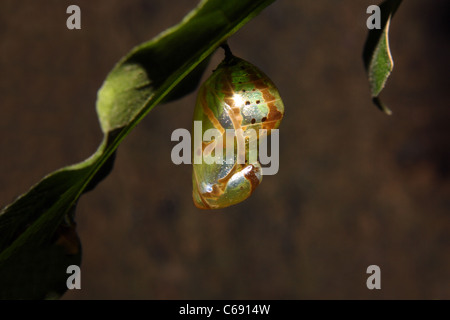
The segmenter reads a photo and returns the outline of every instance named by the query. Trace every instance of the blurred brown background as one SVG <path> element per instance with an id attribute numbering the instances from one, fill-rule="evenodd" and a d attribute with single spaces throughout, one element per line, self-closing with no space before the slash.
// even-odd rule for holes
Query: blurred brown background
<path id="1" fill-rule="evenodd" d="M 172 130 L 191 127 L 195 93 L 176 102 L 156 107 L 120 146 L 113 173 L 93 191 L 82 197 L 77 210 L 77 221 L 84 252 L 81 269 L 82 289 L 65 293 L 67 299 L 216 299 L 225 298 L 248 299 L 346 299 L 353 298 L 450 299 L 450 142 L 449 67 L 450 45 L 448 41 L 450 5 L 446 0 L 423 1 L 415 0 L 404 1 L 393 22 L 390 36 L 395 63 L 394 73 L 381 97 L 395 113 L 389 118 L 372 106 L 361 55 L 366 35 L 366 8 L 377 1 L 332 0 L 306 1 L 276 1 L 229 40 L 235 54 L 257 65 L 268 74 L 277 85 L 285 102 L 286 114 L 280 133 L 280 172 L 274 176 L 267 176 L 250 199 L 239 205 L 219 211 L 200 211 L 194 207 L 191 197 L 191 166 L 175 166 L 170 159 Z M 131 48 L 175 24 L 196 5 L 198 1 L 110 1 L 76 1 L 82 11 L 82 30 L 72 32 L 66 28 L 66 7 L 76 2 L 56 0 L 0 0 L 0 204 L 5 205 L 53 170 L 82 160 L 94 152 L 102 137 L 95 111 L 96 93 L 110 69 Z M 366 268 L 373 263 L 381 267 L 381 290 L 368 290 Z M 206 77 L 224 55 L 219 50 L 213 60 Z"/>

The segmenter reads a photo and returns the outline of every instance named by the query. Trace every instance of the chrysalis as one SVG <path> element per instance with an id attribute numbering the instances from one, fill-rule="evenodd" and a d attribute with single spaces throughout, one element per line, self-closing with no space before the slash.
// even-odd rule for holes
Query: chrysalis
<path id="1" fill-rule="evenodd" d="M 214 209 L 223 208 L 241 202 L 249 197 L 262 180 L 261 167 L 260 163 L 255 160 L 250 161 L 249 147 L 259 143 L 259 135 L 255 136 L 252 132 L 258 133 L 260 129 L 267 129 L 267 134 L 270 134 L 270 129 L 278 128 L 284 113 L 284 106 L 277 89 L 271 80 L 261 71 L 256 67 L 248 62 L 232 55 L 226 46 L 226 57 L 213 73 L 204 83 L 199 90 L 194 113 L 194 123 L 201 120 L 202 130 L 202 138 L 208 129 L 217 129 L 219 136 L 214 136 L 210 142 L 203 141 L 200 146 L 193 144 L 193 199 L 196 206 L 202 209 Z M 234 154 L 230 161 L 226 162 L 226 143 L 231 139 L 235 143 Z M 205 158 L 208 154 L 222 160 L 208 164 Z M 245 144 L 245 150 L 239 149 L 239 141 Z M 235 137 L 227 135 L 227 130 L 235 133 Z M 201 158 L 201 164 L 195 161 L 196 156 Z M 222 142 L 223 150 L 219 149 Z"/>

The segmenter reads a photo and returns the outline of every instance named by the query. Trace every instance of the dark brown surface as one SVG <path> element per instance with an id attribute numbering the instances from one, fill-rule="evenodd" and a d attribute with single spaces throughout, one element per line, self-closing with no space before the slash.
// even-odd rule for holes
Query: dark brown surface
<path id="1" fill-rule="evenodd" d="M 267 176 L 251 197 L 241 205 L 218 211 L 202 211 L 195 208 L 191 198 L 191 166 L 175 166 L 170 159 L 172 130 L 191 127 L 195 93 L 171 104 L 157 106 L 120 146 L 113 173 L 93 191 L 82 197 L 77 210 L 78 229 L 83 244 L 82 289 L 66 293 L 65 298 L 76 299 L 143 298 L 147 299 L 248 298 L 403 298 L 450 299 L 450 118 L 448 82 L 450 49 L 448 39 L 450 6 L 446 0 L 428 2 L 417 0 L 404 1 L 392 24 L 391 40 L 395 63 L 394 72 L 382 97 L 395 113 L 389 118 L 372 106 L 361 55 L 366 33 L 366 9 L 374 1 L 322 0 L 318 1 L 277 1 L 228 41 L 234 53 L 261 68 L 277 85 L 285 103 L 286 114 L 280 129 L 280 172 L 274 176 Z M 131 48 L 179 21 L 197 1 L 145 1 L 77 1 L 82 11 L 82 31 L 70 31 L 65 28 L 67 1 L 1 0 L 0 5 L 0 176 L 0 204 L 7 204 L 46 174 L 60 167 L 82 160 L 94 152 L 102 137 L 94 109 L 97 90 L 114 63 Z M 366 288 L 366 268 L 372 264 L 380 265 L 382 274 L 382 290 L 372 292 Z M 208 72 L 215 67 L 223 55 L 219 51 Z"/>

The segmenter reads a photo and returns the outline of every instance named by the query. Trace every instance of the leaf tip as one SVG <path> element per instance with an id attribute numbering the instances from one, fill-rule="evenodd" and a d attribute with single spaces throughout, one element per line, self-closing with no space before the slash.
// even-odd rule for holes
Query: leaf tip
<path id="1" fill-rule="evenodd" d="M 392 110 L 387 107 L 379 98 L 380 97 L 373 97 L 372 100 L 375 105 L 383 112 L 387 115 L 391 116 L 393 114 Z"/>

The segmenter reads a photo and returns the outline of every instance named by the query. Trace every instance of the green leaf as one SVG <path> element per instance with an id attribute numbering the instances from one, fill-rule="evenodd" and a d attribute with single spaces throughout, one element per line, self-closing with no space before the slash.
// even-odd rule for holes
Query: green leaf
<path id="1" fill-rule="evenodd" d="M 77 201 L 82 193 L 93 189 L 97 183 L 107 176 L 113 165 L 115 151 L 122 140 L 149 111 L 165 99 L 170 100 L 183 96 L 196 87 L 207 62 L 204 62 L 214 51 L 223 42 L 274 0 L 207 0 L 202 2 L 177 25 L 163 32 L 154 39 L 136 47 L 116 64 L 99 90 L 96 107 L 104 138 L 96 152 L 88 159 L 78 164 L 66 167 L 47 176 L 13 203 L 5 207 L 0 213 L 0 297 L 29 298 L 44 298 L 61 292 L 61 283 L 50 279 L 43 281 L 34 281 L 43 275 L 43 270 L 56 265 L 63 266 L 74 261 L 79 264 L 81 247 L 77 250 L 68 250 L 75 247 L 76 241 L 61 241 L 61 227 L 75 228 L 72 221 Z M 32 285 L 24 285 L 20 279 L 33 279 Z M 61 273 L 54 276 L 61 280 Z"/>
<path id="2" fill-rule="evenodd" d="M 62 225 L 55 234 L 52 245 L 33 247 L 24 247 L 19 253 L 11 256 L 7 263 L 3 264 L 0 273 L 0 299 L 31 299 L 42 298 L 49 299 L 58 298 L 67 290 L 66 281 L 69 276 L 66 272 L 68 266 L 73 265 L 80 265 L 81 259 L 81 245 L 75 230 L 75 226 L 73 225 Z"/>
<path id="3" fill-rule="evenodd" d="M 161 103 L 167 103 L 178 99 L 192 92 L 197 88 L 202 76 L 208 65 L 211 56 L 210 56 L 204 60 L 179 83 L 165 96 Z"/>
<path id="4" fill-rule="evenodd" d="M 374 103 L 383 111 L 387 114 L 392 114 L 391 110 L 384 105 L 378 97 L 385 85 L 387 80 L 390 75 L 394 65 L 389 45 L 389 29 L 392 18 L 402 1 L 403 0 L 386 0 L 379 6 L 381 11 L 381 29 L 374 29 L 370 30 L 364 47 L 363 58 L 366 70 L 368 74 L 370 88 Z"/>

